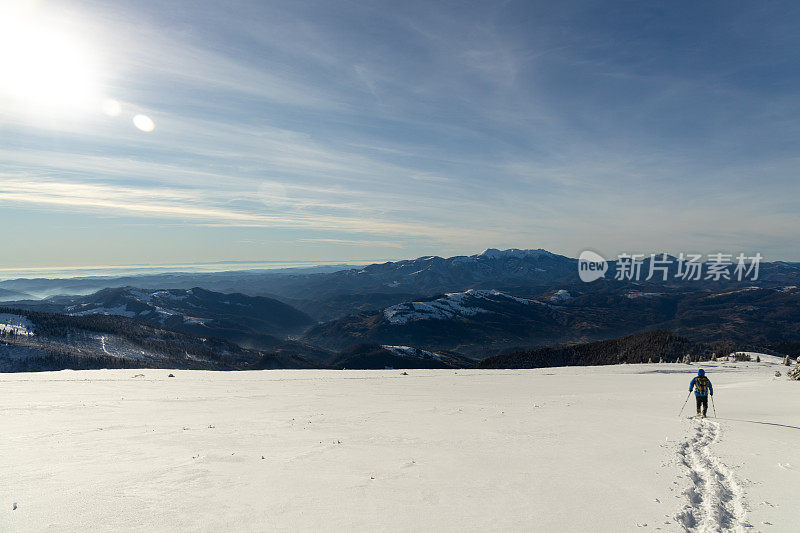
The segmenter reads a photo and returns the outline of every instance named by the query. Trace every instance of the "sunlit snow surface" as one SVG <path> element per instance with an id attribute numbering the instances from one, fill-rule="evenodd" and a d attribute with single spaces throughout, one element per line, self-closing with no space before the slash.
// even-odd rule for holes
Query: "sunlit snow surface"
<path id="1" fill-rule="evenodd" d="M 488 310 L 481 306 L 482 302 L 499 302 L 512 300 L 524 304 L 529 304 L 528 300 L 514 297 L 496 290 L 477 290 L 471 289 L 464 292 L 454 293 L 448 293 L 443 297 L 435 300 L 423 302 L 412 302 L 400 304 L 389 307 L 384 310 L 384 316 L 391 324 L 400 325 L 416 320 L 442 320 L 462 316 L 466 317 L 488 312 Z"/>
<path id="2" fill-rule="evenodd" d="M 27 336 L 33 335 L 33 327 L 30 321 L 24 316 L 7 313 L 0 313 L 0 333 L 8 333 Z"/>
<path id="3" fill-rule="evenodd" d="M 406 346 L 382 345 L 382 347 L 396 355 L 406 357 L 415 357 L 425 359 L 440 359 L 441 355 L 428 351 Z"/>
<path id="4" fill-rule="evenodd" d="M 796 531 L 800 486 L 800 383 L 774 377 L 775 370 L 786 371 L 771 358 L 767 363 L 704 363 L 714 387 L 718 419 L 692 420 L 693 398 L 678 417 L 697 365 L 663 364 L 529 370 L 494 370 L 322 371 L 198 372 L 167 370 L 115 370 L 0 375 L 2 422 L 0 428 L 0 531 L 422 531 L 663 532 L 689 531 Z"/>

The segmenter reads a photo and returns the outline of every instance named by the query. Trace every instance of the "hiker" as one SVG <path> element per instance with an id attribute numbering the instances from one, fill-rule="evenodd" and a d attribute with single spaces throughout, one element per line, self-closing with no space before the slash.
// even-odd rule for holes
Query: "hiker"
<path id="1" fill-rule="evenodd" d="M 713 396 L 713 387 L 709 379 L 705 375 L 705 371 L 702 369 L 698 369 L 698 374 L 690 383 L 689 392 L 695 390 L 697 409 L 697 416 L 705 417 L 708 407 L 708 397 L 709 395 Z M 702 408 L 702 415 L 701 412 L 701 406 Z"/>

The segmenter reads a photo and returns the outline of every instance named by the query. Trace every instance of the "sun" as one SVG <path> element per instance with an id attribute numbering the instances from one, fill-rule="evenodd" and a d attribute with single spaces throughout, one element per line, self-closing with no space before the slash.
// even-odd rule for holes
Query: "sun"
<path id="1" fill-rule="evenodd" d="M 96 107 L 100 100 L 97 71 L 91 51 L 79 38 L 37 18 L 35 9 L 5 10 L 0 11 L 0 106 L 10 105 L 16 108 L 23 106 L 47 113 L 76 111 Z"/>

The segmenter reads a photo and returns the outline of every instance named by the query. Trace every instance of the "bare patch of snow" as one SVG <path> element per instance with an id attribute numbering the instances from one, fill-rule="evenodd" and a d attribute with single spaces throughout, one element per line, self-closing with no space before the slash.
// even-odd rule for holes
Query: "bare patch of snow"
<path id="1" fill-rule="evenodd" d="M 179 312 L 174 310 L 161 307 L 156 307 L 155 310 L 158 313 L 165 316 L 173 316 L 180 315 L 183 314 Z"/>
<path id="2" fill-rule="evenodd" d="M 557 302 L 563 302 L 572 299 L 572 295 L 568 291 L 564 289 L 560 289 L 553 294 L 550 298 L 550 301 Z"/>
<path id="3" fill-rule="evenodd" d="M 5 313 L 0 313 L 0 333 L 12 333 L 16 335 L 33 336 L 33 326 L 29 319 L 20 315 Z"/>
<path id="4" fill-rule="evenodd" d="M 440 355 L 435 353 L 407 346 L 382 345 L 383 348 L 399 356 L 420 358 L 427 359 L 441 359 Z"/>
<path id="5" fill-rule="evenodd" d="M 736 290 L 720 293 L 710 295 L 709 298 L 715 298 L 730 295 L 753 291 L 762 289 L 759 287 L 751 286 Z"/>
<path id="6" fill-rule="evenodd" d="M 625 296 L 630 299 L 645 298 L 651 298 L 658 297 L 663 295 L 663 293 L 653 292 L 631 292 Z"/>
<path id="7" fill-rule="evenodd" d="M 181 301 L 186 300 L 188 296 L 187 294 L 174 294 L 168 291 L 158 291 L 153 293 L 153 297 L 166 300 Z"/>
<path id="8" fill-rule="evenodd" d="M 113 355 L 108 350 L 106 346 L 106 339 L 105 335 L 100 337 L 101 347 L 104 353 L 106 353 L 108 355 Z"/>
<path id="9" fill-rule="evenodd" d="M 734 361 L 736 354 L 745 354 L 751 357 L 751 362 L 755 362 L 756 358 L 758 357 L 761 363 L 772 365 L 783 365 L 784 358 L 780 356 L 758 352 L 746 351 L 731 352 L 727 357 L 721 359 Z"/>
<path id="10" fill-rule="evenodd" d="M 153 295 L 137 290 L 130 290 L 126 292 L 134 298 L 138 300 L 146 303 L 150 303 Z"/>

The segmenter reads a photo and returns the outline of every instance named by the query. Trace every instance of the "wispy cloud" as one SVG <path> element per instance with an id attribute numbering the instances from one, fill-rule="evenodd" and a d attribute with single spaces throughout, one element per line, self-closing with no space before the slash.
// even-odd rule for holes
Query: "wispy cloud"
<path id="1" fill-rule="evenodd" d="M 75 183 L 44 179 L 18 178 L 5 176 L 0 183 L 0 202 L 32 205 L 100 213 L 106 216 L 120 215 L 151 218 L 190 220 L 199 225 L 224 227 L 277 228 L 300 228 L 329 231 L 344 231 L 368 234 L 389 235 L 440 240 L 457 239 L 458 233 L 448 227 L 404 221 L 397 221 L 323 215 L 317 213 L 305 214 L 295 211 L 285 214 L 279 212 L 267 213 L 257 210 L 233 209 L 214 204 L 205 192 L 189 189 L 149 188 L 127 187 L 82 183 Z M 309 242 L 358 242 L 348 239 L 305 239 Z M 372 241 L 384 246 L 390 246 L 389 241 Z"/>
<path id="2" fill-rule="evenodd" d="M 800 46 L 784 19 L 761 9 L 750 14 L 764 26 L 746 26 L 743 12 L 693 20 L 631 4 L 605 11 L 585 1 L 548 6 L 522 2 L 453 5 L 424 3 L 236 2 L 223 8 L 218 2 L 140 2 L 135 9 L 123 3 L 86 0 L 68 4 L 40 4 L 52 22 L 69 21 L 71 31 L 90 43 L 105 67 L 102 78 L 105 94 L 122 102 L 123 114 L 113 118 L 96 114 L 77 121 L 34 117 L 24 109 L 3 109 L 0 150 L 0 203 L 21 209 L 100 216 L 112 227 L 126 219 L 202 229 L 191 235 L 171 229 L 154 236 L 194 256 L 203 253 L 203 236 L 218 229 L 243 247 L 223 253 L 249 253 L 243 242 L 390 247 L 412 254 L 474 250 L 488 246 L 542 246 L 570 254 L 581 248 L 668 247 L 684 242 L 699 246 L 763 243 L 780 251 L 780 242 L 796 240 L 798 205 L 795 145 L 800 104 L 787 60 Z M 129 123 L 134 113 L 146 113 L 157 122 L 154 133 L 142 134 Z M 639 28 L 665 23 L 684 36 L 678 43 Z"/>
<path id="3" fill-rule="evenodd" d="M 299 242 L 329 244 L 335 244 L 351 246 L 366 247 L 380 247 L 403 248 L 403 243 L 395 241 L 358 240 L 326 238 L 304 238 L 299 240 Z"/>

